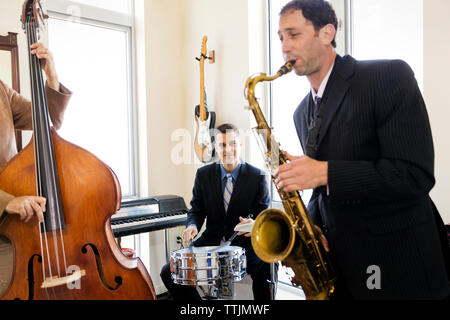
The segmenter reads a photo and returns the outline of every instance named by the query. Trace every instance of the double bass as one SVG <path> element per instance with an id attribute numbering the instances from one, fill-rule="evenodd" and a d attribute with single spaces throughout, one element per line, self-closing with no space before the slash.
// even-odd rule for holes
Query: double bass
<path id="1" fill-rule="evenodd" d="M 0 170 L 0 189 L 15 196 L 38 195 L 47 199 L 43 222 L 39 222 L 35 216 L 27 223 L 21 222 L 19 215 L 7 215 L 0 223 L 0 236 L 8 239 L 13 249 L 13 269 L 10 284 L 0 299 L 42 300 L 47 299 L 63 300 L 67 299 L 96 300 L 155 299 L 155 291 L 149 274 L 140 259 L 125 257 L 114 238 L 110 225 L 110 216 L 120 208 L 121 196 L 119 181 L 112 170 L 91 153 L 61 138 L 50 125 L 45 90 L 40 62 L 35 55 L 31 55 L 30 45 L 37 42 L 37 36 L 46 16 L 43 11 L 39 0 L 26 0 L 23 6 L 22 22 L 26 30 L 28 46 L 32 95 L 33 138 L 27 146 Z"/>

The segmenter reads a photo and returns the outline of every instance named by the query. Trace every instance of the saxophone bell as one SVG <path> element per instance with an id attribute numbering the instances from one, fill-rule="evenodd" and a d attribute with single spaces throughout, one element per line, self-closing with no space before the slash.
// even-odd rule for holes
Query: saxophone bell
<path id="1" fill-rule="evenodd" d="M 270 263 L 276 263 L 285 260 L 289 255 L 293 248 L 295 241 L 295 230 L 293 220 L 283 211 L 278 209 L 270 208 L 261 212 L 258 216 L 259 219 L 256 219 L 252 230 L 252 235 L 251 239 L 254 250 L 258 257 L 265 262 Z"/>

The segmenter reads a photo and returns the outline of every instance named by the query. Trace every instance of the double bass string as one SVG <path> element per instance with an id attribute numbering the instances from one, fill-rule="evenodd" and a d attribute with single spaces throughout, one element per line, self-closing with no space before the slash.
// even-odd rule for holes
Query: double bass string
<path id="1" fill-rule="evenodd" d="M 44 131 L 42 131 L 47 133 L 46 137 L 46 141 L 48 148 L 46 155 L 48 155 L 48 161 L 44 162 L 47 167 L 46 173 L 50 174 L 52 178 L 48 184 L 52 189 L 52 193 L 54 201 L 52 203 L 56 206 L 55 211 L 51 211 L 57 216 L 57 226 L 59 230 L 59 236 L 61 247 L 64 266 L 64 273 L 67 278 L 67 272 L 68 272 L 65 249 L 61 218 L 62 211 L 60 199 L 59 188 L 57 181 L 57 172 L 53 149 L 53 144 L 50 127 L 48 119 L 47 96 L 46 98 L 45 87 L 43 81 L 42 73 L 39 59 L 35 55 L 35 68 L 39 84 L 39 88 L 41 93 L 40 97 L 42 98 L 40 111 L 41 119 L 40 123 L 44 126 Z M 55 244 L 58 271 L 58 275 L 60 275 L 59 249 L 58 248 L 56 231 L 53 229 L 54 244 Z M 32 33 L 34 39 L 34 43 L 38 42 L 36 38 L 37 33 L 35 29 Z"/>
<path id="2" fill-rule="evenodd" d="M 40 116 L 40 121 L 37 122 L 42 126 L 38 132 L 41 133 L 49 131 L 45 117 L 47 113 L 45 99 L 46 96 L 42 78 L 40 62 L 36 55 L 33 57 L 34 70 L 36 77 L 38 83 L 36 89 L 37 96 L 41 98 L 39 101 L 39 107 L 40 113 L 36 114 Z M 53 239 L 58 277 L 61 277 L 59 254 L 59 250 L 55 225 L 52 220 L 52 229 Z M 43 161 L 44 168 L 49 165 L 50 159 L 45 159 L 45 156 L 50 154 L 44 152 L 46 150 L 39 150 L 43 151 L 37 161 Z M 50 212 L 50 219 L 53 220 L 54 215 L 55 211 L 53 210 L 50 191 L 48 195 L 49 201 L 48 201 Z M 33 37 L 32 43 L 37 43 L 36 35 L 36 31 L 33 26 L 32 39 Z M 40 147 L 42 148 L 44 144 L 44 135 L 40 135 L 41 143 Z M 53 185 L 49 182 L 47 177 L 43 177 L 47 180 L 47 187 Z M 53 170 L 45 170 L 45 173 L 49 174 Z M 58 228 L 61 229 L 61 223 Z M 39 180 L 41 184 L 43 180 Z M 51 144 L 46 144 L 49 146 Z"/>
<path id="3" fill-rule="evenodd" d="M 49 276 L 51 277 L 53 276 L 52 272 L 50 259 L 49 254 L 47 234 L 45 223 L 41 222 L 39 226 L 38 234 L 39 232 L 41 251 L 42 262 L 43 282 L 46 278 L 45 258 L 48 262 Z M 36 84 L 35 73 L 33 69 L 33 61 L 34 57 L 31 53 L 30 45 L 33 43 L 31 38 L 32 36 L 31 28 L 30 24 L 34 22 L 26 21 L 26 28 L 29 47 L 28 53 L 29 55 L 29 64 L 31 83 L 31 88 L 33 92 L 32 97 L 33 106 L 37 105 L 37 99 L 35 90 Z M 36 133 L 33 135 L 34 143 L 35 158 L 36 172 L 36 177 L 37 189 L 38 195 L 42 195 L 40 180 L 40 171 L 39 169 L 40 165 L 38 160 L 39 156 L 39 150 L 37 147 L 37 138 Z M 35 131 L 37 130 L 38 122 L 34 106 L 32 110 L 32 115 L 33 127 Z M 42 235 L 42 230 L 45 238 L 46 254 L 44 256 L 44 249 Z M 49 293 L 46 287 L 45 291 L 47 295 L 47 298 L 49 298 Z"/>
<path id="4" fill-rule="evenodd" d="M 51 188 L 54 201 L 51 203 L 55 205 L 53 213 L 53 219 L 56 212 L 57 220 L 57 227 L 59 231 L 59 238 L 61 243 L 61 247 L 64 266 L 65 274 L 67 277 L 67 265 L 64 242 L 64 238 L 62 232 L 62 226 L 61 219 L 62 209 L 59 201 L 59 190 L 58 190 L 56 165 L 53 150 L 53 143 L 48 118 L 47 100 L 40 65 L 40 61 L 36 58 L 37 63 L 36 67 L 38 78 L 40 85 L 41 96 L 43 100 L 40 108 L 41 122 L 44 126 L 44 132 L 48 133 L 46 137 L 47 138 L 46 142 L 48 147 L 48 159 L 44 163 L 47 167 L 46 173 L 50 174 L 51 178 L 48 184 Z M 59 253 L 55 228 L 53 228 L 53 233 L 58 265 L 58 274 L 60 274 L 59 266 Z M 33 32 L 34 37 L 37 32 Z"/>
<path id="5" fill-rule="evenodd" d="M 36 86 L 35 74 L 33 68 L 33 56 L 31 52 L 30 44 L 32 43 L 31 37 L 32 37 L 31 27 L 30 25 L 32 22 L 27 21 L 26 24 L 27 34 L 29 46 L 29 64 L 31 83 L 31 88 L 33 92 Z M 38 195 L 42 195 L 41 184 L 39 183 L 40 179 L 40 171 L 39 169 L 40 165 L 38 160 L 37 162 L 39 150 L 37 147 L 37 137 L 35 133 L 33 136 L 34 142 L 35 160 L 37 179 L 36 178 L 37 185 L 37 189 Z M 43 272 L 43 279 L 45 279 L 45 258 L 44 251 L 42 243 L 42 235 L 41 228 L 39 228 L 40 241 L 41 245 L 42 264 Z M 47 251 L 47 258 L 49 266 L 49 271 L 51 277 L 52 273 L 50 259 L 48 253 L 48 243 L 46 235 L 46 230 L 45 223 L 41 223 L 44 232 L 45 240 Z M 38 122 L 36 116 L 35 108 L 32 108 L 32 117 L 33 127 L 36 132 L 37 130 Z M 32 102 L 34 107 L 37 103 L 36 91 L 32 93 Z"/>
<path id="6" fill-rule="evenodd" d="M 42 89 L 40 94 L 39 91 L 39 61 L 36 55 L 31 55 L 31 44 L 36 43 L 36 31 L 34 27 L 34 22 L 31 18 L 27 23 L 27 27 L 29 43 L 30 71 L 33 95 L 33 121 L 34 133 L 35 157 L 37 190 L 39 197 L 43 195 L 41 170 L 41 163 L 39 159 L 42 159 L 41 151 L 39 142 L 40 135 L 37 133 L 42 132 L 41 126 L 42 122 L 37 120 L 39 115 L 38 110 L 42 110 L 42 101 L 38 98 L 42 96 Z M 49 277 L 52 278 L 53 274 L 47 235 L 45 221 L 42 224 L 44 234 L 46 251 L 46 255 L 48 262 Z M 46 281 L 45 263 L 44 265 L 45 258 L 42 243 L 42 231 L 39 227 L 39 231 L 41 246 L 41 250 L 43 265 L 43 281 Z M 56 299 L 55 289 L 51 287 L 52 298 Z M 49 295 L 48 288 L 44 288 L 48 299 L 50 299 Z M 58 269 L 59 269 L 59 261 L 58 257 L 56 254 Z M 55 236 L 54 231 L 52 236 Z M 55 247 L 56 251 L 57 247 Z M 59 270 L 58 271 L 59 276 Z"/>
<path id="7" fill-rule="evenodd" d="M 36 142 L 39 137 L 36 133 L 45 130 L 48 134 L 50 131 L 47 115 L 45 88 L 43 82 L 39 60 L 36 55 L 30 55 L 30 65 L 33 90 L 36 97 L 41 97 L 42 100 L 32 97 L 36 106 L 33 111 L 33 118 L 35 125 L 35 144 L 37 175 L 37 179 L 39 194 L 43 194 L 42 189 L 41 164 L 39 160 L 43 156 L 39 156 L 41 151 Z M 53 191 L 52 195 L 57 198 L 58 194 L 56 180 L 54 175 L 56 168 L 52 154 L 50 152 L 48 161 L 44 161 L 44 166 L 50 166 L 51 170 L 46 170 L 46 172 L 52 174 L 51 182 L 47 184 Z M 52 219 L 52 229 L 56 262 L 57 262 L 58 276 L 61 277 L 59 251 L 56 231 L 54 225 L 55 223 Z M 59 237 L 61 245 L 65 274 L 67 277 L 67 266 L 62 229 L 61 219 L 60 214 L 57 214 L 58 218 Z M 27 23 L 28 36 L 30 45 L 37 42 L 35 26 L 33 20 Z M 42 223 L 45 239 L 50 276 L 52 278 L 52 273 L 46 228 L 45 223 Z M 54 201 L 55 208 L 56 212 L 61 213 L 59 201 Z M 52 145 L 51 136 L 47 136 L 47 145 L 51 148 Z M 40 233 L 41 245 L 41 253 L 44 258 L 41 231 Z M 41 121 L 36 121 L 38 115 L 41 116 Z M 43 263 L 44 281 L 45 279 L 45 267 Z M 44 137 L 40 136 L 42 143 Z M 52 209 L 51 214 L 55 215 Z M 39 114 L 38 110 L 42 111 Z M 42 129 L 41 125 L 45 126 Z"/>

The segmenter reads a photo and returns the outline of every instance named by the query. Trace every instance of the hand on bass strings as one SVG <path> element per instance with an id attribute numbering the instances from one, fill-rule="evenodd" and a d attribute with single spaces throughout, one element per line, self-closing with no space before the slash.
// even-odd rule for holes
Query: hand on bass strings
<path id="1" fill-rule="evenodd" d="M 46 75 L 48 84 L 49 87 L 59 92 L 59 83 L 52 53 L 41 43 L 35 43 L 31 45 L 31 54 L 36 55 L 37 58 L 40 59 L 42 68 Z"/>
<path id="2" fill-rule="evenodd" d="M 45 207 L 46 205 L 46 199 L 42 197 L 36 196 L 22 196 L 20 197 L 16 197 L 9 201 L 5 209 L 6 213 L 11 214 L 18 214 L 23 222 L 26 223 L 34 216 L 38 217 L 39 222 L 43 222 L 44 218 L 42 213 L 46 211 Z"/>

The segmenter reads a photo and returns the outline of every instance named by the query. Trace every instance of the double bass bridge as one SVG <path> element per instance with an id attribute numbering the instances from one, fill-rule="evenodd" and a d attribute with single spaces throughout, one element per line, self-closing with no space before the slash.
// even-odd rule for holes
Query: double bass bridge
<path id="1" fill-rule="evenodd" d="M 86 271 L 84 270 L 76 270 L 70 275 L 63 277 L 53 276 L 55 277 L 47 277 L 44 281 L 41 286 L 41 288 L 45 289 L 52 288 L 65 285 L 69 288 L 73 288 L 77 286 L 72 284 L 78 282 L 82 277 L 86 275 Z"/>

